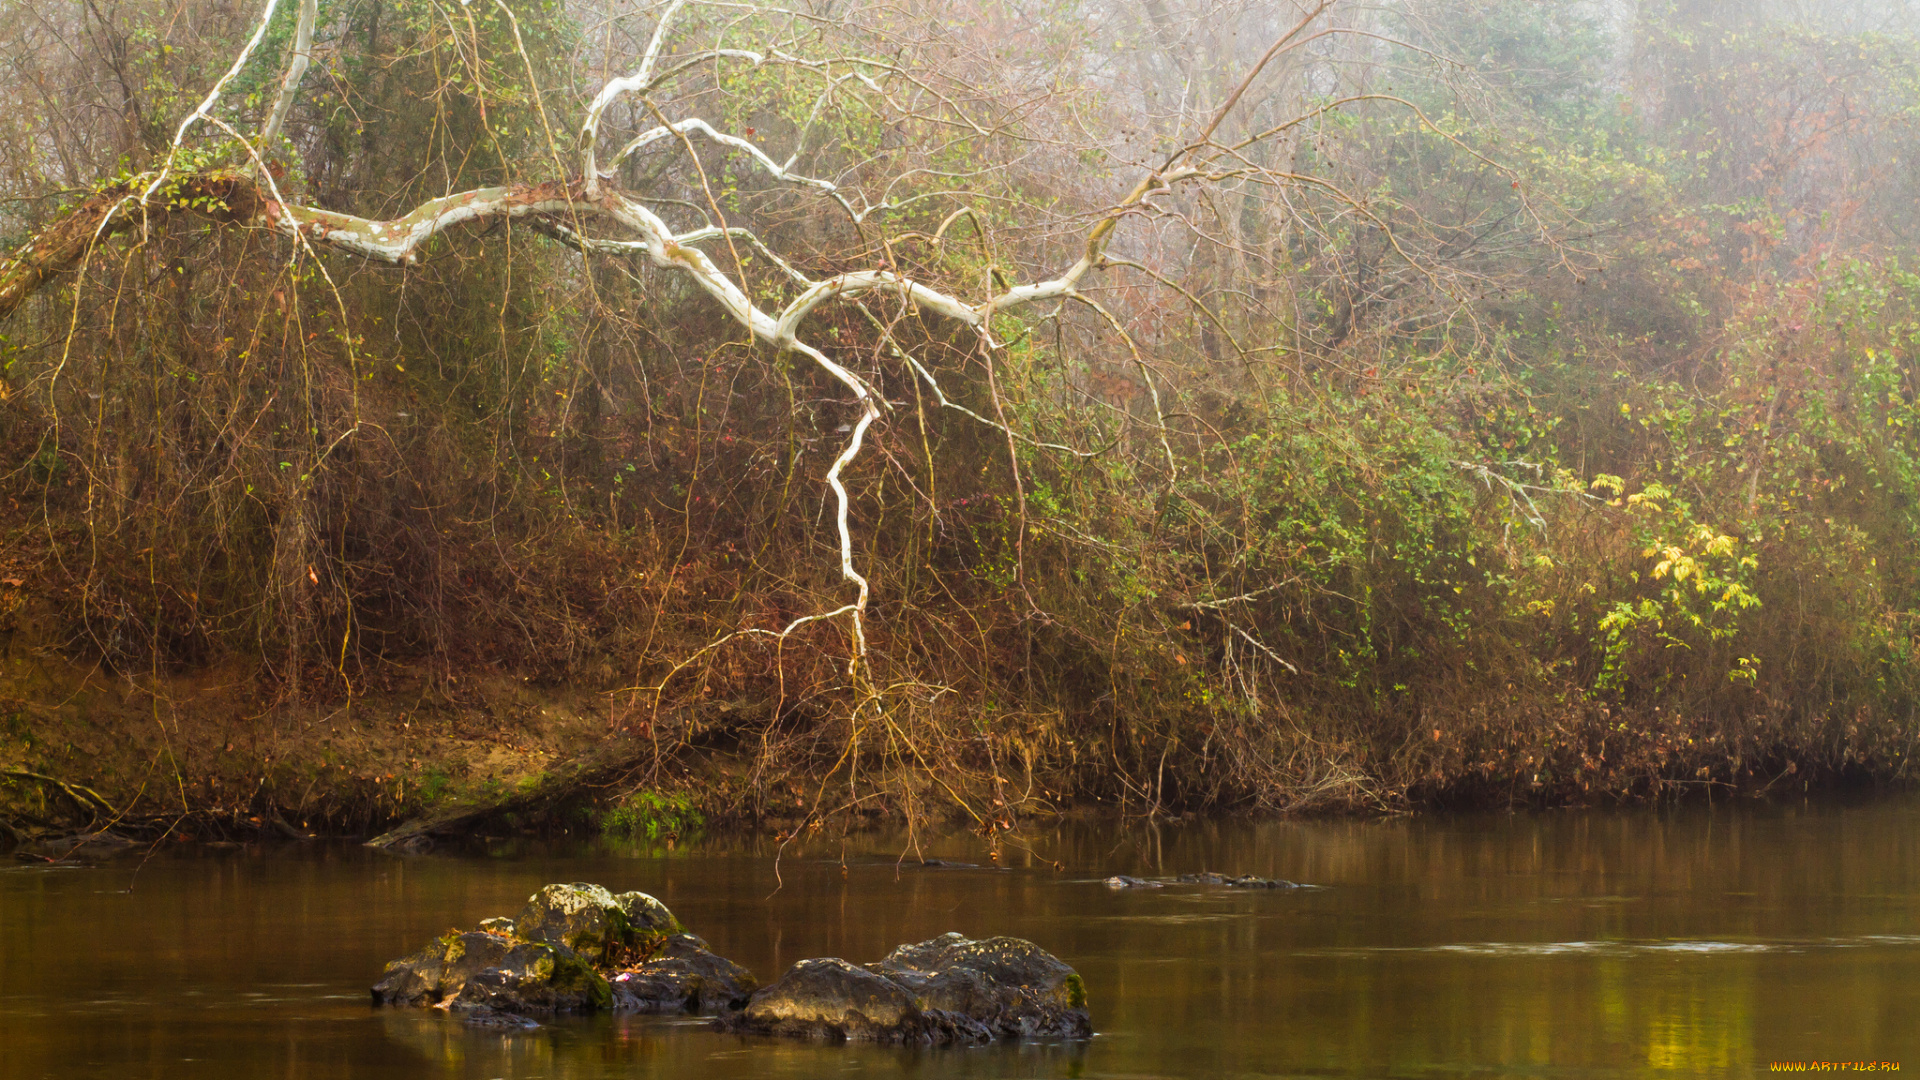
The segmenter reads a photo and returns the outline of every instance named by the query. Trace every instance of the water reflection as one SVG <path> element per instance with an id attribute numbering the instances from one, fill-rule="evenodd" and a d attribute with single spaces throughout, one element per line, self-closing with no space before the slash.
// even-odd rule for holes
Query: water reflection
<path id="1" fill-rule="evenodd" d="M 1325 823 L 1061 824 L 993 854 L 971 835 L 921 844 L 927 857 L 979 865 L 926 868 L 902 859 L 905 837 L 858 837 L 778 850 L 763 840 L 714 840 L 679 847 L 498 841 L 468 852 L 399 859 L 348 846 L 161 853 L 143 866 L 0 871 L 0 1076 L 595 1077 L 1042 1077 L 1750 1073 L 1777 1059 L 1920 1059 L 1920 802 L 1906 799 L 1854 806 L 1729 808 Z M 876 960 L 894 945 L 948 931 L 1032 937 L 1086 975 L 1100 1037 L 1091 1043 L 926 1051 L 737 1040 L 677 1018 L 563 1020 L 524 1034 L 471 1030 L 435 1012 L 371 1011 L 364 991 L 385 961 L 456 925 L 515 910 L 535 887 L 560 879 L 653 891 L 719 950 L 767 977 L 807 955 Z M 1115 892 L 1099 883 L 1109 873 L 1164 877 L 1203 870 L 1286 878 L 1321 888 L 1272 892 L 1191 887 Z"/>

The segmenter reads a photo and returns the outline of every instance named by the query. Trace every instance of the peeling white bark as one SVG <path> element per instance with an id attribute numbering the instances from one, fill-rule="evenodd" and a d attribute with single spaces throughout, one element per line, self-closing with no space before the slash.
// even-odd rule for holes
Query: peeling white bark
<path id="1" fill-rule="evenodd" d="M 137 201 L 144 205 L 163 184 L 171 173 L 175 157 L 183 145 L 187 135 L 196 122 L 207 119 L 226 87 L 245 67 L 260 44 L 275 12 L 279 0 L 268 0 L 254 32 L 229 70 L 218 80 L 198 106 L 182 121 L 170 146 L 167 160 Z"/>
<path id="2" fill-rule="evenodd" d="M 255 142 L 256 152 L 265 154 L 278 136 L 291 109 L 298 87 L 310 65 L 310 55 L 317 13 L 318 0 L 302 0 L 289 63 L 272 109 Z"/>
<path id="3" fill-rule="evenodd" d="M 578 199 L 556 186 L 552 190 L 503 188 L 479 189 L 431 200 L 403 217 L 383 222 L 294 204 L 269 202 L 263 215 L 266 224 L 287 236 L 302 236 L 309 242 L 393 264 L 412 263 L 427 240 L 450 227 L 472 221 L 565 214 L 580 205 Z"/>
<path id="4" fill-rule="evenodd" d="M 717 143 L 746 152 L 770 174 L 780 180 L 814 188 L 828 194 L 837 194 L 838 187 L 828 181 L 791 172 L 793 157 L 784 165 L 777 163 L 758 146 L 751 141 L 717 131 L 701 118 L 689 118 L 642 133 L 623 147 L 609 163 L 611 167 L 647 146 L 676 134 L 699 134 Z"/>
<path id="5" fill-rule="evenodd" d="M 582 249 L 645 255 L 655 265 L 687 274 L 758 340 L 772 348 L 802 354 L 847 388 L 860 408 L 860 418 L 825 478 L 835 497 L 841 576 L 858 589 L 858 598 L 850 610 L 856 667 L 867 656 L 864 616 L 871 593 L 870 581 L 856 570 L 850 518 L 851 499 L 843 480 L 844 469 L 858 457 L 868 428 L 881 415 L 884 402 L 864 379 L 799 338 L 799 327 L 820 304 L 878 291 L 891 292 L 922 308 L 972 327 L 994 348 L 989 325 L 994 313 L 1053 298 L 1077 297 L 1077 283 L 1100 262 L 1117 219 L 1153 189 L 1195 173 L 1181 169 L 1168 178 L 1150 177 L 1090 231 L 1083 256 L 1057 278 L 1015 287 L 977 305 L 886 270 L 859 271 L 812 283 L 776 257 L 785 273 L 807 286 L 775 316 L 763 309 L 695 243 L 728 235 L 743 236 L 764 252 L 764 247 L 749 230 L 708 228 L 677 234 L 644 204 L 603 186 L 597 195 L 553 185 L 533 189 L 489 188 L 438 198 L 393 221 L 376 221 L 310 208 L 271 202 L 265 217 L 279 232 L 389 263 L 411 263 L 426 240 L 455 224 L 499 218 L 533 218 Z M 698 131 L 722 143 L 743 148 L 778 177 L 786 172 L 749 141 L 721 134 L 696 118 L 648 133 L 658 139 L 674 131 Z M 593 216 L 617 223 L 639 239 L 623 241 L 582 237 L 557 221 Z M 953 407 L 925 367 L 913 361 L 914 371 L 932 386 L 942 406 Z M 812 185 L 831 190 L 823 180 Z"/>
<path id="6" fill-rule="evenodd" d="M 586 110 L 581 129 L 582 170 L 579 182 L 478 189 L 430 200 L 398 219 L 375 220 L 284 202 L 270 179 L 254 223 L 299 241 L 398 265 L 411 264 L 430 239 L 455 225 L 499 219 L 526 219 L 580 250 L 645 257 L 655 265 L 687 275 L 760 343 L 804 356 L 848 389 L 861 413 L 825 478 L 835 497 L 841 576 L 859 590 L 856 602 L 841 610 L 851 614 L 855 671 L 867 652 L 864 618 L 871 593 L 870 582 L 856 569 L 845 470 L 859 456 L 867 431 L 888 405 L 864 379 L 800 338 L 806 317 L 824 303 L 880 292 L 895 294 L 904 303 L 972 327 L 991 350 L 999 347 L 990 333 L 993 315 L 1036 302 L 1075 297 L 1084 275 L 1104 263 L 1104 251 L 1119 220 L 1155 190 L 1201 174 L 1192 166 L 1168 167 L 1144 179 L 1088 231 L 1082 256 L 1055 279 L 1018 285 L 977 304 L 887 270 L 861 270 L 813 282 L 772 252 L 747 229 L 712 227 L 676 234 L 658 214 L 608 183 L 612 169 L 629 156 L 662 141 L 696 135 L 748 157 L 774 179 L 815 190 L 837 202 L 857 225 L 862 219 L 833 182 L 795 172 L 814 118 L 830 95 L 851 79 L 884 98 L 876 80 L 842 60 L 805 60 L 773 50 L 713 49 L 682 59 L 664 74 L 656 74 L 665 43 L 686 0 L 668 0 L 634 72 L 605 83 Z M 624 95 L 643 94 L 702 61 L 733 58 L 756 66 L 772 61 L 810 70 L 827 80 L 786 162 L 778 162 L 751 140 L 720 131 L 699 116 L 660 123 L 630 141 L 602 167 L 596 149 L 606 111 Z M 762 308 L 696 244 L 722 238 L 746 240 L 778 266 L 801 290 L 776 314 Z M 279 135 L 310 60 L 318 0 L 301 0 L 300 18 L 289 64 L 252 153 L 254 160 Z M 279 0 L 268 0 L 254 34 L 230 69 L 179 127 L 172 147 L 177 152 L 195 122 L 207 120 L 227 84 L 244 68 L 264 36 Z M 889 342 L 933 390 L 939 402 L 1033 445 L 1042 445 L 948 400 L 931 373 L 887 336 Z M 590 219 L 614 226 L 631 238 L 609 239 L 583 235 L 577 224 Z M 137 200 L 141 206 L 169 180 L 173 153 Z M 887 64 L 869 61 L 873 69 L 915 82 Z M 101 226 L 118 219 L 110 211 Z"/>
<path id="7" fill-rule="evenodd" d="M 602 179 L 595 162 L 596 143 L 601 119 L 606 109 L 615 101 L 626 94 L 647 89 L 651 81 L 653 68 L 673 19 L 686 0 L 671 0 L 658 22 L 636 70 L 632 75 L 612 80 L 603 86 L 588 108 L 582 127 L 582 171 L 588 196 L 594 197 L 600 194 Z"/>

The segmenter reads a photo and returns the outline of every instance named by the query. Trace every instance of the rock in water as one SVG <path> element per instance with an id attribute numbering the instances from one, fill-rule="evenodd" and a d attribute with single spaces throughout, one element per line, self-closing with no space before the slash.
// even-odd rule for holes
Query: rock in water
<path id="1" fill-rule="evenodd" d="M 525 909 L 513 923 L 512 933 L 526 940 L 567 948 L 593 964 L 613 963 L 632 955 L 644 955 L 668 936 L 680 932 L 679 924 L 663 903 L 645 893 L 631 892 L 615 895 L 597 884 L 577 883 L 547 885 L 530 897 Z"/>
<path id="2" fill-rule="evenodd" d="M 1176 880 L 1182 883 L 1222 886 L 1233 888 L 1262 889 L 1290 889 L 1302 887 L 1296 883 L 1281 879 L 1266 879 L 1250 875 L 1240 876 L 1232 876 L 1209 872 L 1181 875 Z"/>
<path id="3" fill-rule="evenodd" d="M 718 1022 L 723 1028 L 739 1032 L 818 1038 L 920 1043 L 984 1043 L 999 1038 L 1036 1037 L 1084 1038 L 1092 1034 L 1082 981 L 1071 967 L 1027 941 L 1006 936 L 974 941 L 954 933 L 897 949 L 884 960 L 861 968 L 839 959 L 802 960 L 774 983 L 752 995 L 745 1009 Z"/>
<path id="4" fill-rule="evenodd" d="M 491 918 L 472 932 L 451 932 L 415 954 L 390 963 L 371 993 L 376 1003 L 437 1006 L 467 1011 L 481 1017 L 597 1011 L 677 1012 L 742 1003 L 756 984 L 750 972 L 711 952 L 700 939 L 680 933 L 678 921 L 659 900 L 638 891 L 614 895 L 600 886 L 579 883 L 546 886 L 532 896 L 518 919 Z"/>
<path id="5" fill-rule="evenodd" d="M 650 1012 L 685 1012 L 718 1011 L 743 1007 L 758 983 L 748 970 L 712 952 L 701 938 L 688 934 L 680 934 L 668 939 L 649 959 L 611 976 L 615 1011 Z"/>
<path id="6" fill-rule="evenodd" d="M 771 986 L 758 990 L 751 972 L 712 952 L 703 940 L 685 932 L 666 906 L 644 893 L 614 894 L 595 884 L 549 884 L 533 895 L 516 919 L 488 918 L 473 932 L 452 931 L 419 952 L 391 963 L 372 992 L 375 1003 L 433 1006 L 460 1011 L 475 1025 L 511 1029 L 529 1014 L 585 1012 L 725 1012 L 719 1026 L 733 1031 L 824 1039 L 916 1043 L 983 1043 L 1002 1038 L 1043 1037 L 1085 1038 L 1091 1034 L 1083 984 L 1072 968 L 1029 942 L 1005 936 L 974 941 L 955 933 L 897 949 L 882 961 L 862 967 L 837 959 L 802 960 Z"/>
<path id="7" fill-rule="evenodd" d="M 537 1029 L 540 1025 L 524 1016 L 498 1012 L 489 1008 L 481 1007 L 466 1012 L 465 1023 L 471 1026 L 511 1031 Z"/>
<path id="8" fill-rule="evenodd" d="M 726 1019 L 723 1026 L 738 1031 L 818 1039 L 860 1039 L 884 1042 L 931 1042 L 932 1028 L 928 1018 L 907 991 L 890 979 L 837 958 L 799 960 L 776 982 L 753 994 L 744 1010 Z"/>
<path id="9" fill-rule="evenodd" d="M 951 933 L 916 945 L 901 946 L 872 969 L 905 986 L 925 1008 L 964 1015 L 992 1029 L 1000 1037 L 1085 1037 L 1091 1034 L 1083 981 L 1074 969 L 1029 941 L 1005 936 L 973 940 Z"/>
<path id="10" fill-rule="evenodd" d="M 581 1012 L 610 1006 L 611 992 L 607 981 L 570 950 L 540 942 L 531 942 L 488 930 L 448 934 L 414 955 L 389 963 L 382 980 L 371 989 L 376 1003 L 478 1008 L 515 1013 Z"/>

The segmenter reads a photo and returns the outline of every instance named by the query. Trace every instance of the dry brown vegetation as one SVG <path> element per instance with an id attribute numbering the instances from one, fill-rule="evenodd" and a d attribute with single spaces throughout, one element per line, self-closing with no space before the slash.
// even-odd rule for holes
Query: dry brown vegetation
<path id="1" fill-rule="evenodd" d="M 1603 5 L 1437 0 L 1401 5 L 1202 5 L 550 4 L 364 0 L 251 7 L 133 1 L 36 14 L 6 30 L 0 274 L 0 639 L 14 668 L 0 705 L 25 740 L 11 760 L 44 767 L 64 695 L 109 693 L 101 783 L 151 816 L 218 806 L 231 819 L 291 812 L 359 827 L 614 747 L 591 796 L 688 791 L 711 813 L 963 817 L 988 830 L 1075 804 L 1305 811 L 1602 799 L 1904 775 L 1915 738 L 1915 540 L 1914 281 L 1907 273 L 1912 39 L 1831 16 L 1825 27 L 1709 0 L 1617 11 Z M 349 784 L 320 768 L 312 724 L 353 724 L 371 740 Z M 248 793 L 211 799 L 233 712 L 246 717 Z M 414 699 L 465 734 L 411 753 Z M 543 699 L 591 722 L 515 727 Z M 1774 19 L 1764 40 L 1735 32 L 1734 18 Z M 527 752 L 490 770 L 489 739 Z"/>

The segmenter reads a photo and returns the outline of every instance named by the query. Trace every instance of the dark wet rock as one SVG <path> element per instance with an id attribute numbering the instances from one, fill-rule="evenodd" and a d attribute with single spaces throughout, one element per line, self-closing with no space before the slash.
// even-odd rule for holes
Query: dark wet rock
<path id="1" fill-rule="evenodd" d="M 469 934 L 449 933 L 416 953 L 388 963 L 381 980 L 371 988 L 375 1003 L 410 1005 L 435 1005 L 452 996 L 471 975 L 489 965 L 486 961 L 500 959 L 504 949 L 495 947 L 511 945 L 507 939 L 477 931 Z M 475 956 L 480 966 L 468 968 L 462 962 L 468 957 L 469 945 L 479 946 Z M 451 987 L 443 992 L 443 985 Z"/>
<path id="2" fill-rule="evenodd" d="M 1210 872 L 1178 875 L 1176 882 L 1188 884 L 1226 885 L 1230 880 L 1227 876 Z"/>
<path id="3" fill-rule="evenodd" d="M 581 1012 L 609 1006 L 611 998 L 607 982 L 571 950 L 487 931 L 448 934 L 417 953 L 389 964 L 381 981 L 371 989 L 375 1002 L 400 1005 L 444 1005 L 457 1008 L 486 1008 L 515 1013 Z"/>
<path id="4" fill-rule="evenodd" d="M 691 934 L 680 934 L 668 939 L 651 957 L 610 976 L 614 1011 L 667 1013 L 672 1012 L 716 1012 L 743 1007 L 758 983 L 750 971 L 712 952 L 703 940 Z"/>
<path id="5" fill-rule="evenodd" d="M 861 968 L 839 959 L 802 960 L 771 985 L 753 994 L 744 1010 L 722 1020 L 720 1026 L 732 1031 L 813 1038 L 918 1043 L 984 1043 L 1000 1038 L 1039 1037 L 1085 1038 L 1091 1034 L 1083 983 L 1073 969 L 1031 943 L 1007 936 L 974 941 L 952 933 L 929 941 L 898 948 L 883 961 Z"/>
<path id="6" fill-rule="evenodd" d="M 536 1029 L 540 1027 L 538 1023 L 524 1016 L 498 1011 L 484 1006 L 467 1011 L 463 1021 L 470 1026 L 507 1030 L 523 1030 Z"/>
<path id="7" fill-rule="evenodd" d="M 775 982 L 753 994 L 743 1010 L 723 1019 L 723 1026 L 735 1031 L 829 1040 L 854 1039 L 888 1042 L 933 1042 L 930 1022 L 907 991 L 890 979 L 837 958 L 800 960 Z"/>
<path id="8" fill-rule="evenodd" d="M 1112 889 L 1156 889 L 1164 887 L 1163 882 L 1123 875 L 1114 875 L 1104 880 L 1103 884 Z"/>
<path id="9" fill-rule="evenodd" d="M 901 946 L 873 968 L 909 989 L 923 1008 L 961 1014 L 990 1027 L 999 1037 L 1083 1037 L 1091 1034 L 1083 982 L 1074 969 L 1027 940 L 1004 936 L 975 940 L 952 933 L 914 945 Z"/>
<path id="10" fill-rule="evenodd" d="M 527 951 L 546 950 L 547 955 L 525 965 L 508 963 L 479 970 L 470 975 L 447 1003 L 450 1008 L 461 1009 L 485 1008 L 508 1013 L 525 1014 L 578 1013 L 609 1010 L 614 1003 L 609 981 L 578 956 L 561 948 L 532 943 L 521 947 Z"/>
<path id="11" fill-rule="evenodd" d="M 641 892 L 613 894 L 598 885 L 550 885 L 535 893 L 517 919 L 488 918 L 477 931 L 449 933 L 415 954 L 390 963 L 371 995 L 378 1004 L 443 1006 L 464 1011 L 521 1015 L 601 1011 L 681 1011 L 711 1001 L 723 1004 L 744 998 L 753 986 L 751 974 L 708 951 L 699 939 L 679 934 L 678 922 L 661 902 Z M 649 976 L 624 980 L 617 993 L 608 976 L 624 970 Z"/>
<path id="12" fill-rule="evenodd" d="M 643 893 L 614 894 L 596 885 L 576 883 L 543 887 L 516 919 L 489 918 L 475 931 L 449 933 L 413 955 L 392 962 L 371 992 L 376 1003 L 437 1006 L 461 1013 L 475 1026 L 506 1029 L 528 1026 L 525 1016 L 581 1012 L 722 1012 L 721 1027 L 742 1032 L 825 1039 L 910 1043 L 980 1043 L 1016 1037 L 1086 1037 L 1091 1031 L 1081 979 L 1070 967 L 1029 942 L 1004 936 L 976 941 L 954 934 L 899 948 L 879 963 L 861 967 L 836 959 L 802 960 L 772 985 L 758 990 L 751 972 L 712 952 L 703 940 L 683 932 L 668 908 Z"/>
<path id="13" fill-rule="evenodd" d="M 1233 888 L 1256 889 L 1290 889 L 1302 887 L 1296 883 L 1279 879 L 1268 879 L 1251 876 L 1232 876 L 1209 872 L 1181 875 L 1177 880 L 1182 883 L 1203 884 Z"/>

